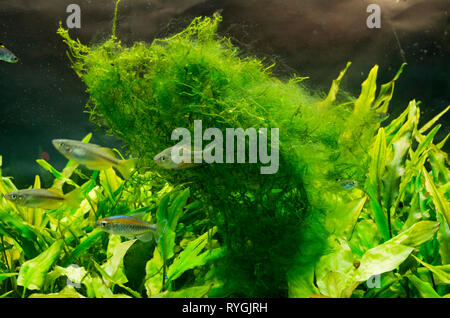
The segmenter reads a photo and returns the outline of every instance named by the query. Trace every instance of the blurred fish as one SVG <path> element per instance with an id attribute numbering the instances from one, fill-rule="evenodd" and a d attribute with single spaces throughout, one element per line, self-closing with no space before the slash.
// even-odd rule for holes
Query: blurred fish
<path id="1" fill-rule="evenodd" d="M 154 161 L 161 167 L 165 169 L 174 170 L 184 169 L 192 167 L 196 165 L 194 162 L 194 156 L 201 156 L 202 151 L 191 151 L 190 146 L 186 145 L 175 145 L 164 150 L 158 154 L 154 157 Z M 180 163 L 176 163 L 172 158 L 172 150 L 179 151 L 183 148 L 183 153 L 182 158 Z"/>
<path id="2" fill-rule="evenodd" d="M 16 63 L 18 62 L 18 58 L 10 51 L 5 47 L 1 45 L 0 46 L 0 60 L 10 63 Z"/>
<path id="3" fill-rule="evenodd" d="M 340 183 L 341 187 L 345 190 L 350 190 L 356 187 L 357 187 L 358 183 L 356 180 L 345 180 Z"/>
<path id="4" fill-rule="evenodd" d="M 78 208 L 80 204 L 81 200 L 80 191 L 77 189 L 65 195 L 55 190 L 51 189 L 26 189 L 14 191 L 4 195 L 5 199 L 18 205 L 30 208 L 40 208 L 50 210 L 59 208 L 61 205 L 65 205 L 69 206 L 73 208 Z"/>
<path id="5" fill-rule="evenodd" d="M 117 158 L 113 150 L 97 145 L 74 140 L 62 139 L 54 139 L 52 142 L 56 149 L 67 158 L 85 166 L 91 170 L 103 170 L 115 167 L 121 173 L 124 178 L 128 178 L 135 167 L 136 162 L 135 159 L 123 160 Z"/>
<path id="6" fill-rule="evenodd" d="M 130 215 L 118 215 L 104 218 L 97 221 L 96 225 L 104 231 L 111 234 L 124 236 L 128 238 L 133 238 L 135 237 L 140 240 L 146 242 L 151 241 L 154 237 L 157 243 L 159 241 L 160 237 L 165 230 L 167 222 L 165 221 L 158 225 L 151 224 L 135 217 Z"/>
<path id="7" fill-rule="evenodd" d="M 388 119 L 390 115 L 388 114 L 390 113 L 382 112 L 378 112 L 380 113 L 376 113 L 376 121 L 378 122 L 382 122 L 387 119 Z"/>

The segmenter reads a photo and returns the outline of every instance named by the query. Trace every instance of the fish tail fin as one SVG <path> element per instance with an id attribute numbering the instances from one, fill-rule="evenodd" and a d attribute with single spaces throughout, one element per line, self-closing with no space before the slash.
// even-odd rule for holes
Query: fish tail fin
<path id="1" fill-rule="evenodd" d="M 83 199 L 81 188 L 78 188 L 70 192 L 65 195 L 65 201 L 66 205 L 75 209 L 78 209 L 80 206 L 81 202 Z"/>
<path id="2" fill-rule="evenodd" d="M 118 166 L 117 167 L 118 171 L 120 172 L 123 177 L 123 178 L 128 179 L 131 175 L 132 172 L 135 168 L 137 163 L 137 159 L 129 159 L 127 160 L 122 160 L 120 161 Z"/>
<path id="3" fill-rule="evenodd" d="M 153 232 L 149 231 L 151 232 L 147 232 L 136 236 L 138 239 L 144 242 L 148 242 L 152 241 L 154 236 Z"/>

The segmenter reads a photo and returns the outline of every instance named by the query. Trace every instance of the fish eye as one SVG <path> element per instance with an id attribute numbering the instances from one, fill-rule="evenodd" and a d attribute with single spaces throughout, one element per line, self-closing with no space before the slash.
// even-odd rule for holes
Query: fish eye
<path id="1" fill-rule="evenodd" d="M 100 222 L 101 227 L 106 227 L 107 223 L 106 221 L 101 221 L 103 222 Z"/>
<path id="2" fill-rule="evenodd" d="M 72 150 L 72 148 L 70 146 L 66 145 L 63 146 L 64 148 L 67 152 L 71 152 Z"/>
<path id="3" fill-rule="evenodd" d="M 15 194 L 11 194 L 10 197 L 12 200 L 16 200 L 17 199 L 17 195 Z"/>

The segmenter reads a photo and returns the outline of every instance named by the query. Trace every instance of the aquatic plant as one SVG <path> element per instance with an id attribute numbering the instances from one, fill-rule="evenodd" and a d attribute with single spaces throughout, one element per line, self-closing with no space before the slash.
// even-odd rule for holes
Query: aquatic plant
<path id="1" fill-rule="evenodd" d="M 113 35 L 109 41 L 91 48 L 71 39 L 64 28 L 58 31 L 70 48 L 74 69 L 86 85 L 91 98 L 87 106 L 94 121 L 122 139 L 129 147 L 131 152 L 142 159 L 142 166 L 151 167 L 172 184 L 190 184 L 193 196 L 204 204 L 207 210 L 204 217 L 217 227 L 226 253 L 216 264 L 215 273 L 224 286 L 212 290 L 213 295 L 266 296 L 306 296 L 318 290 L 311 285 L 314 269 L 321 257 L 326 257 L 335 247 L 329 236 L 336 229 L 323 226 L 337 213 L 343 213 L 356 200 L 360 211 L 367 208 L 360 200 L 367 201 L 364 192 L 368 194 L 371 214 L 382 237 L 380 242 L 389 241 L 400 228 L 394 228 L 391 214 L 397 213 L 406 188 L 405 181 L 401 184 L 401 169 L 408 171 L 409 180 L 413 172 L 404 167 L 408 146 L 412 146 L 412 138 L 419 138 L 413 124 L 417 106 L 412 101 L 407 111 L 386 128 L 380 128 L 379 113 L 387 113 L 395 83 L 402 70 L 376 94 L 376 78 L 378 67 L 373 67 L 357 100 L 338 93 L 339 84 L 349 65 L 339 74 L 326 97 L 311 94 L 300 82 L 303 78 L 296 76 L 285 83 L 277 79 L 270 72 L 271 67 L 252 57 L 242 57 L 228 38 L 220 38 L 216 33 L 221 17 L 216 15 L 212 18 L 196 18 L 184 31 L 165 39 L 156 39 L 150 44 L 136 43 L 128 49 Z M 162 171 L 151 161 L 155 154 L 173 144 L 170 140 L 171 132 L 179 126 L 193 130 L 194 120 L 202 120 L 204 127 L 215 127 L 223 130 L 230 127 L 275 127 L 280 129 L 280 169 L 275 175 L 263 175 L 259 173 L 260 164 L 213 164 L 182 171 Z M 345 192 L 337 185 L 345 179 L 354 179 L 365 188 Z M 422 146 L 413 163 L 423 163 Z M 397 149 L 396 138 L 403 138 L 401 151 Z M 429 143 L 437 128 L 425 140 Z M 401 122 L 408 114 L 408 119 L 402 127 Z M 387 173 L 386 181 L 382 181 L 383 173 Z M 396 161 L 389 166 L 388 159 Z"/>
<path id="2" fill-rule="evenodd" d="M 210 18 L 197 18 L 181 33 L 150 43 L 136 43 L 130 48 L 123 46 L 115 34 L 105 43 L 90 47 L 70 38 L 68 30 L 57 30 L 67 44 L 74 69 L 86 85 L 90 97 L 87 107 L 92 120 L 123 140 L 132 154 L 140 159 L 140 169 L 126 182 L 109 169 L 85 177 L 71 161 L 61 173 L 42 160 L 37 162 L 55 176 L 54 188 L 81 187 L 85 198 L 78 210 L 65 207 L 47 212 L 17 207 L 3 199 L 0 203 L 0 234 L 2 246 L 0 289 L 4 296 L 57 297 L 198 297 L 210 296 L 371 297 L 440 297 L 449 295 L 450 217 L 448 156 L 441 150 L 448 137 L 435 144 L 434 138 L 440 126 L 435 123 L 450 107 L 419 129 L 420 104 L 413 100 L 402 114 L 381 128 L 379 114 L 387 112 L 401 68 L 394 78 L 376 90 L 377 65 L 371 70 L 356 99 L 338 90 L 350 62 L 334 81 L 327 95 L 312 92 L 302 85 L 302 76 L 282 82 L 271 74 L 272 67 L 255 58 L 242 56 L 229 40 L 216 35 L 221 16 Z M 261 164 L 212 164 L 184 170 L 162 170 L 152 160 L 155 154 L 172 145 L 171 131 L 179 126 L 192 130 L 195 119 L 200 119 L 205 127 L 228 128 L 275 127 L 280 129 L 280 170 L 274 175 L 260 175 Z M 97 219 L 104 216 L 146 212 L 146 220 L 155 223 L 166 220 L 169 226 L 156 245 L 108 235 L 93 227 Z M 0 191 L 4 194 L 15 189 L 11 179 L 1 176 Z M 75 183 L 74 171 L 83 179 Z M 34 187 L 41 186 L 37 176 Z"/>

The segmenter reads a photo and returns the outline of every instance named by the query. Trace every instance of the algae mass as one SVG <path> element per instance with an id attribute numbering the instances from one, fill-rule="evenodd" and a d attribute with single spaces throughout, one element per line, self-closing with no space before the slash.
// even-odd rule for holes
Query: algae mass
<path id="1" fill-rule="evenodd" d="M 0 226 L 3 250 L 1 279 L 4 292 L 40 297 L 345 297 L 441 297 L 450 294 L 449 282 L 450 240 L 449 175 L 447 154 L 441 150 L 447 138 L 435 144 L 432 140 L 440 126 L 435 124 L 447 109 L 419 129 L 419 104 L 413 99 L 402 114 L 381 128 L 380 114 L 387 114 L 396 82 L 403 70 L 403 64 L 393 80 L 376 88 L 378 66 L 372 67 L 357 99 L 339 91 L 340 82 L 349 68 L 350 62 L 333 82 L 327 95 L 304 87 L 300 75 L 281 81 L 272 74 L 273 67 L 256 58 L 243 55 L 229 40 L 216 34 L 222 16 L 198 17 L 183 31 L 168 38 L 155 40 L 150 44 L 139 42 L 128 48 L 115 36 L 115 21 L 112 37 L 104 43 L 89 47 L 70 37 L 67 29 L 57 30 L 68 46 L 72 67 L 86 86 L 89 97 L 87 108 L 93 122 L 122 140 L 138 163 L 137 170 L 129 179 L 119 178 L 112 169 L 93 172 L 81 186 L 70 179 L 77 166 L 71 161 L 61 173 L 42 160 L 38 162 L 55 176 L 54 187 L 59 188 L 66 184 L 82 188 L 85 198 L 79 209 L 61 208 L 47 213 L 39 209 L 22 209 L 2 200 Z M 210 164 L 182 170 L 163 170 L 153 161 L 154 156 L 175 143 L 171 139 L 172 131 L 180 127 L 193 131 L 195 120 L 201 120 L 204 127 L 227 128 L 279 128 L 279 170 L 274 174 L 260 174 L 261 164 Z M 167 222 L 167 229 L 157 243 L 135 242 L 104 234 L 93 227 L 97 218 L 145 212 L 147 221 Z M 9 178 L 2 177 L 0 187 L 3 194 L 16 189 Z M 76 278 L 81 287 L 65 286 L 60 277 Z M 35 188 L 41 187 L 37 177 Z"/>

